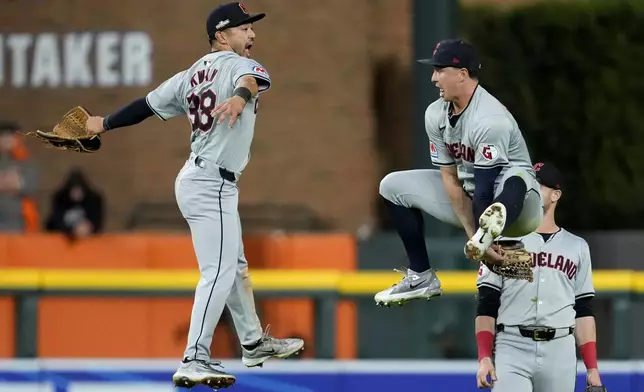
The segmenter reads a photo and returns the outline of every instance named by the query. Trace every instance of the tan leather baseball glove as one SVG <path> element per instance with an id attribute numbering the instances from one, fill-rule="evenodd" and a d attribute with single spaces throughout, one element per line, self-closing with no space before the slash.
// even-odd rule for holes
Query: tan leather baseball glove
<path id="1" fill-rule="evenodd" d="M 498 247 L 498 251 L 505 259 L 501 262 L 483 260 L 487 267 L 493 272 L 504 277 L 514 279 L 522 279 L 533 282 L 532 259 L 531 254 L 525 250 L 524 245 L 521 241 L 511 240 L 502 240 L 495 243 Z"/>
<path id="2" fill-rule="evenodd" d="M 68 111 L 54 127 L 51 132 L 45 132 L 38 130 L 34 132 L 27 133 L 27 135 L 33 136 L 56 148 L 84 153 L 90 153 L 98 151 L 101 146 L 101 139 L 99 135 L 89 134 L 86 127 L 87 120 L 90 116 L 87 110 L 81 106 L 77 106 Z"/>

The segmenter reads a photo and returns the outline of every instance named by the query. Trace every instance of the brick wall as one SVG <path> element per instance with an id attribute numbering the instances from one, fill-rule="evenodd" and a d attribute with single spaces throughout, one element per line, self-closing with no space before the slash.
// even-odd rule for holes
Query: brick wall
<path id="1" fill-rule="evenodd" d="M 265 11 L 269 16 L 256 25 L 257 39 L 253 54 L 270 72 L 274 82 L 272 90 L 262 98 L 250 164 L 241 181 L 240 204 L 265 202 L 305 205 L 325 219 L 335 229 L 352 231 L 373 220 L 379 178 L 388 167 L 405 165 L 388 156 L 386 151 L 404 151 L 404 133 L 411 123 L 407 116 L 408 94 L 404 91 L 410 60 L 410 0 L 351 0 L 351 5 L 345 0 L 249 0 L 245 3 L 251 12 Z M 217 2 L 200 0 L 181 2 L 174 0 L 137 1 L 115 0 L 108 2 L 72 0 L 49 2 L 37 0 L 3 1 L 0 16 L 0 33 L 4 38 L 0 59 L 0 118 L 16 118 L 26 130 L 50 128 L 61 115 L 72 106 L 82 104 L 94 113 L 103 115 L 142 95 L 176 72 L 188 66 L 209 49 L 204 28 L 206 15 Z M 101 153 L 88 156 L 50 150 L 29 139 L 28 146 L 41 165 L 40 204 L 43 214 L 47 213 L 48 197 L 71 167 L 82 166 L 104 192 L 108 205 L 107 229 L 122 230 L 130 212 L 138 201 L 174 202 L 173 187 L 175 176 L 188 154 L 189 127 L 184 117 L 165 122 L 152 118 L 132 128 L 117 130 L 107 136 Z M 145 32 L 152 39 L 152 81 L 145 85 L 104 87 L 34 86 L 30 79 L 34 53 L 32 44 L 27 52 L 26 65 L 17 64 L 8 45 L 9 35 L 19 33 L 55 33 L 57 45 L 63 46 L 63 36 L 68 33 L 113 31 L 119 33 L 134 30 Z M 378 102 L 386 107 L 386 114 L 374 112 L 374 91 L 384 96 Z M 14 85 L 17 69 L 27 73 L 24 85 Z M 90 59 L 90 66 L 96 82 L 97 63 Z M 53 61 L 60 61 L 56 53 L 50 53 Z M 67 64 L 61 62 L 61 75 Z M 115 68 L 123 67 L 118 58 Z"/>

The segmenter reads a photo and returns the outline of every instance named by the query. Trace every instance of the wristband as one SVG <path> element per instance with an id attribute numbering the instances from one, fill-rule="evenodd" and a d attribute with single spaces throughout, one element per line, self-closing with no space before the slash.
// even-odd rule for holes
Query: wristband
<path id="1" fill-rule="evenodd" d="M 234 90 L 234 94 L 235 96 L 239 96 L 242 98 L 247 102 L 251 99 L 252 95 L 249 89 L 245 87 L 238 87 Z"/>
<path id="2" fill-rule="evenodd" d="M 103 129 L 106 131 L 110 129 L 111 129 L 109 125 L 108 120 L 109 116 L 107 116 L 103 118 Z"/>
<path id="3" fill-rule="evenodd" d="M 597 357 L 596 342 L 591 341 L 584 344 L 580 347 L 580 353 L 583 359 L 586 369 L 598 369 Z"/>
<path id="4" fill-rule="evenodd" d="M 489 331 L 481 331 L 476 334 L 476 338 L 478 351 L 478 361 L 480 361 L 484 358 L 491 357 L 494 339 L 494 334 Z"/>

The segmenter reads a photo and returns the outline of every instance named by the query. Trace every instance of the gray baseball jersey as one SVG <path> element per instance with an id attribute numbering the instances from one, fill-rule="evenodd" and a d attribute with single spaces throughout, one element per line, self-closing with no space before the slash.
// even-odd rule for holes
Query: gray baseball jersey
<path id="1" fill-rule="evenodd" d="M 544 242 L 543 236 L 537 233 L 532 233 L 520 238 L 533 257 L 533 265 L 534 279 L 532 283 L 525 280 L 506 279 L 492 272 L 482 264 L 477 282 L 478 287 L 485 286 L 501 291 L 501 301 L 497 323 L 507 325 L 536 325 L 557 328 L 575 326 L 575 312 L 573 308 L 576 299 L 595 296 L 595 292 L 592 280 L 592 272 L 589 248 L 587 243 L 584 239 L 562 229 Z"/>
<path id="2" fill-rule="evenodd" d="M 235 85 L 242 76 L 253 75 L 258 81 L 260 93 L 267 90 L 272 82 L 265 68 L 256 61 L 238 55 L 230 50 L 206 54 L 188 69 L 180 72 L 168 79 L 148 94 L 146 98 L 150 107 L 160 119 L 165 120 L 183 114 L 188 116 L 192 128 L 191 141 L 191 149 L 192 153 L 230 171 L 240 174 L 246 166 L 250 158 L 250 148 L 253 137 L 257 111 L 258 96 L 248 103 L 232 129 L 228 128 L 228 118 L 219 126 L 210 114 L 217 104 L 233 96 Z"/>
<path id="3" fill-rule="evenodd" d="M 425 125 L 430 144 L 430 154 L 432 163 L 437 166 L 447 166 L 456 165 L 459 179 L 464 182 L 464 189 L 472 195 L 474 191 L 474 169 L 502 166 L 503 170 L 496 180 L 495 187 L 499 185 L 499 179 L 503 177 L 504 171 L 513 166 L 520 166 L 534 176 L 531 159 L 524 139 L 517 123 L 509 111 L 492 95 L 479 85 L 476 89 L 467 108 L 461 114 L 456 126 L 452 127 L 449 121 L 449 103 L 440 98 L 429 105 L 425 113 Z"/>
<path id="4" fill-rule="evenodd" d="M 575 387 L 577 361 L 574 337 L 567 328 L 574 326 L 576 313 L 574 307 L 576 299 L 595 296 L 589 247 L 585 240 L 561 228 L 546 241 L 541 234 L 532 233 L 521 238 L 527 250 L 533 255 L 534 282 L 503 278 L 481 265 L 476 287 L 487 287 L 501 291 L 500 306 L 496 323 L 506 325 L 504 332 L 499 332 L 495 340 L 495 365 L 498 379 L 492 390 L 496 392 L 572 392 Z M 549 341 L 534 341 L 519 334 L 515 326 L 535 326 L 556 328 L 558 337 Z"/>

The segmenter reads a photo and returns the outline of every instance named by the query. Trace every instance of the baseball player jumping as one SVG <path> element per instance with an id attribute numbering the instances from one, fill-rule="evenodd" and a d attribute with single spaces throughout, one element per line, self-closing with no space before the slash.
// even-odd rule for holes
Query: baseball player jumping
<path id="1" fill-rule="evenodd" d="M 201 277 L 196 289 L 186 350 L 179 368 L 172 378 L 175 386 L 190 388 L 198 384 L 204 384 L 216 389 L 234 385 L 235 377 L 222 369 L 219 362 L 211 361 L 211 346 L 214 331 L 225 305 L 229 307 L 240 342 L 243 348 L 242 362 L 247 366 L 260 366 L 271 357 L 285 358 L 297 353 L 304 347 L 302 339 L 276 339 L 263 331 L 255 310 L 252 288 L 242 242 L 242 233 L 238 210 L 238 180 L 250 157 L 250 149 L 257 113 L 258 95 L 270 88 L 271 80 L 265 68 L 250 57 L 255 35 L 252 24 L 264 18 L 265 14 L 250 15 L 242 3 L 233 2 L 220 5 L 211 12 L 207 19 L 206 25 L 211 51 L 198 60 L 189 68 L 174 75 L 148 94 L 106 117 L 90 117 L 87 123 L 88 130 L 96 134 L 109 130 L 136 124 L 154 115 L 165 121 L 180 115 L 186 115 L 191 125 L 191 154 L 176 178 L 175 193 L 179 209 L 189 225 Z"/>
<path id="2" fill-rule="evenodd" d="M 557 226 L 555 219 L 555 210 L 562 195 L 563 185 L 562 176 L 554 165 L 539 163 L 535 165 L 537 178 L 541 185 L 545 211 L 543 221 L 534 233 L 521 237 L 525 247 L 533 256 L 534 282 L 505 278 L 491 272 L 482 262 L 477 280 L 478 294 L 478 305 L 475 323 L 479 365 L 477 384 L 479 388 L 491 388 L 495 392 L 573 392 L 575 388 L 577 362 L 575 340 L 580 349 L 587 371 L 588 391 L 606 391 L 601 385 L 597 362 L 595 321 L 591 305 L 595 294 L 592 278 L 591 260 L 587 241 Z"/>
<path id="3" fill-rule="evenodd" d="M 427 108 L 425 117 L 431 160 L 440 170 L 409 170 L 390 173 L 381 180 L 379 192 L 382 196 L 409 258 L 409 267 L 402 271 L 405 275 L 399 283 L 376 294 L 374 299 L 378 305 L 403 304 L 412 299 L 431 299 L 442 294 L 441 284 L 430 264 L 426 248 L 422 211 L 444 222 L 463 228 L 469 238 L 464 251 L 469 260 L 499 262 L 504 258 L 493 243 L 499 236 L 518 237 L 534 231 L 542 221 L 542 202 L 526 143 L 514 118 L 502 104 L 479 84 L 478 75 L 480 64 L 477 52 L 471 45 L 460 39 L 450 39 L 438 43 L 430 60 L 419 60 L 434 67 L 432 81 L 440 90 L 440 97 Z"/>

